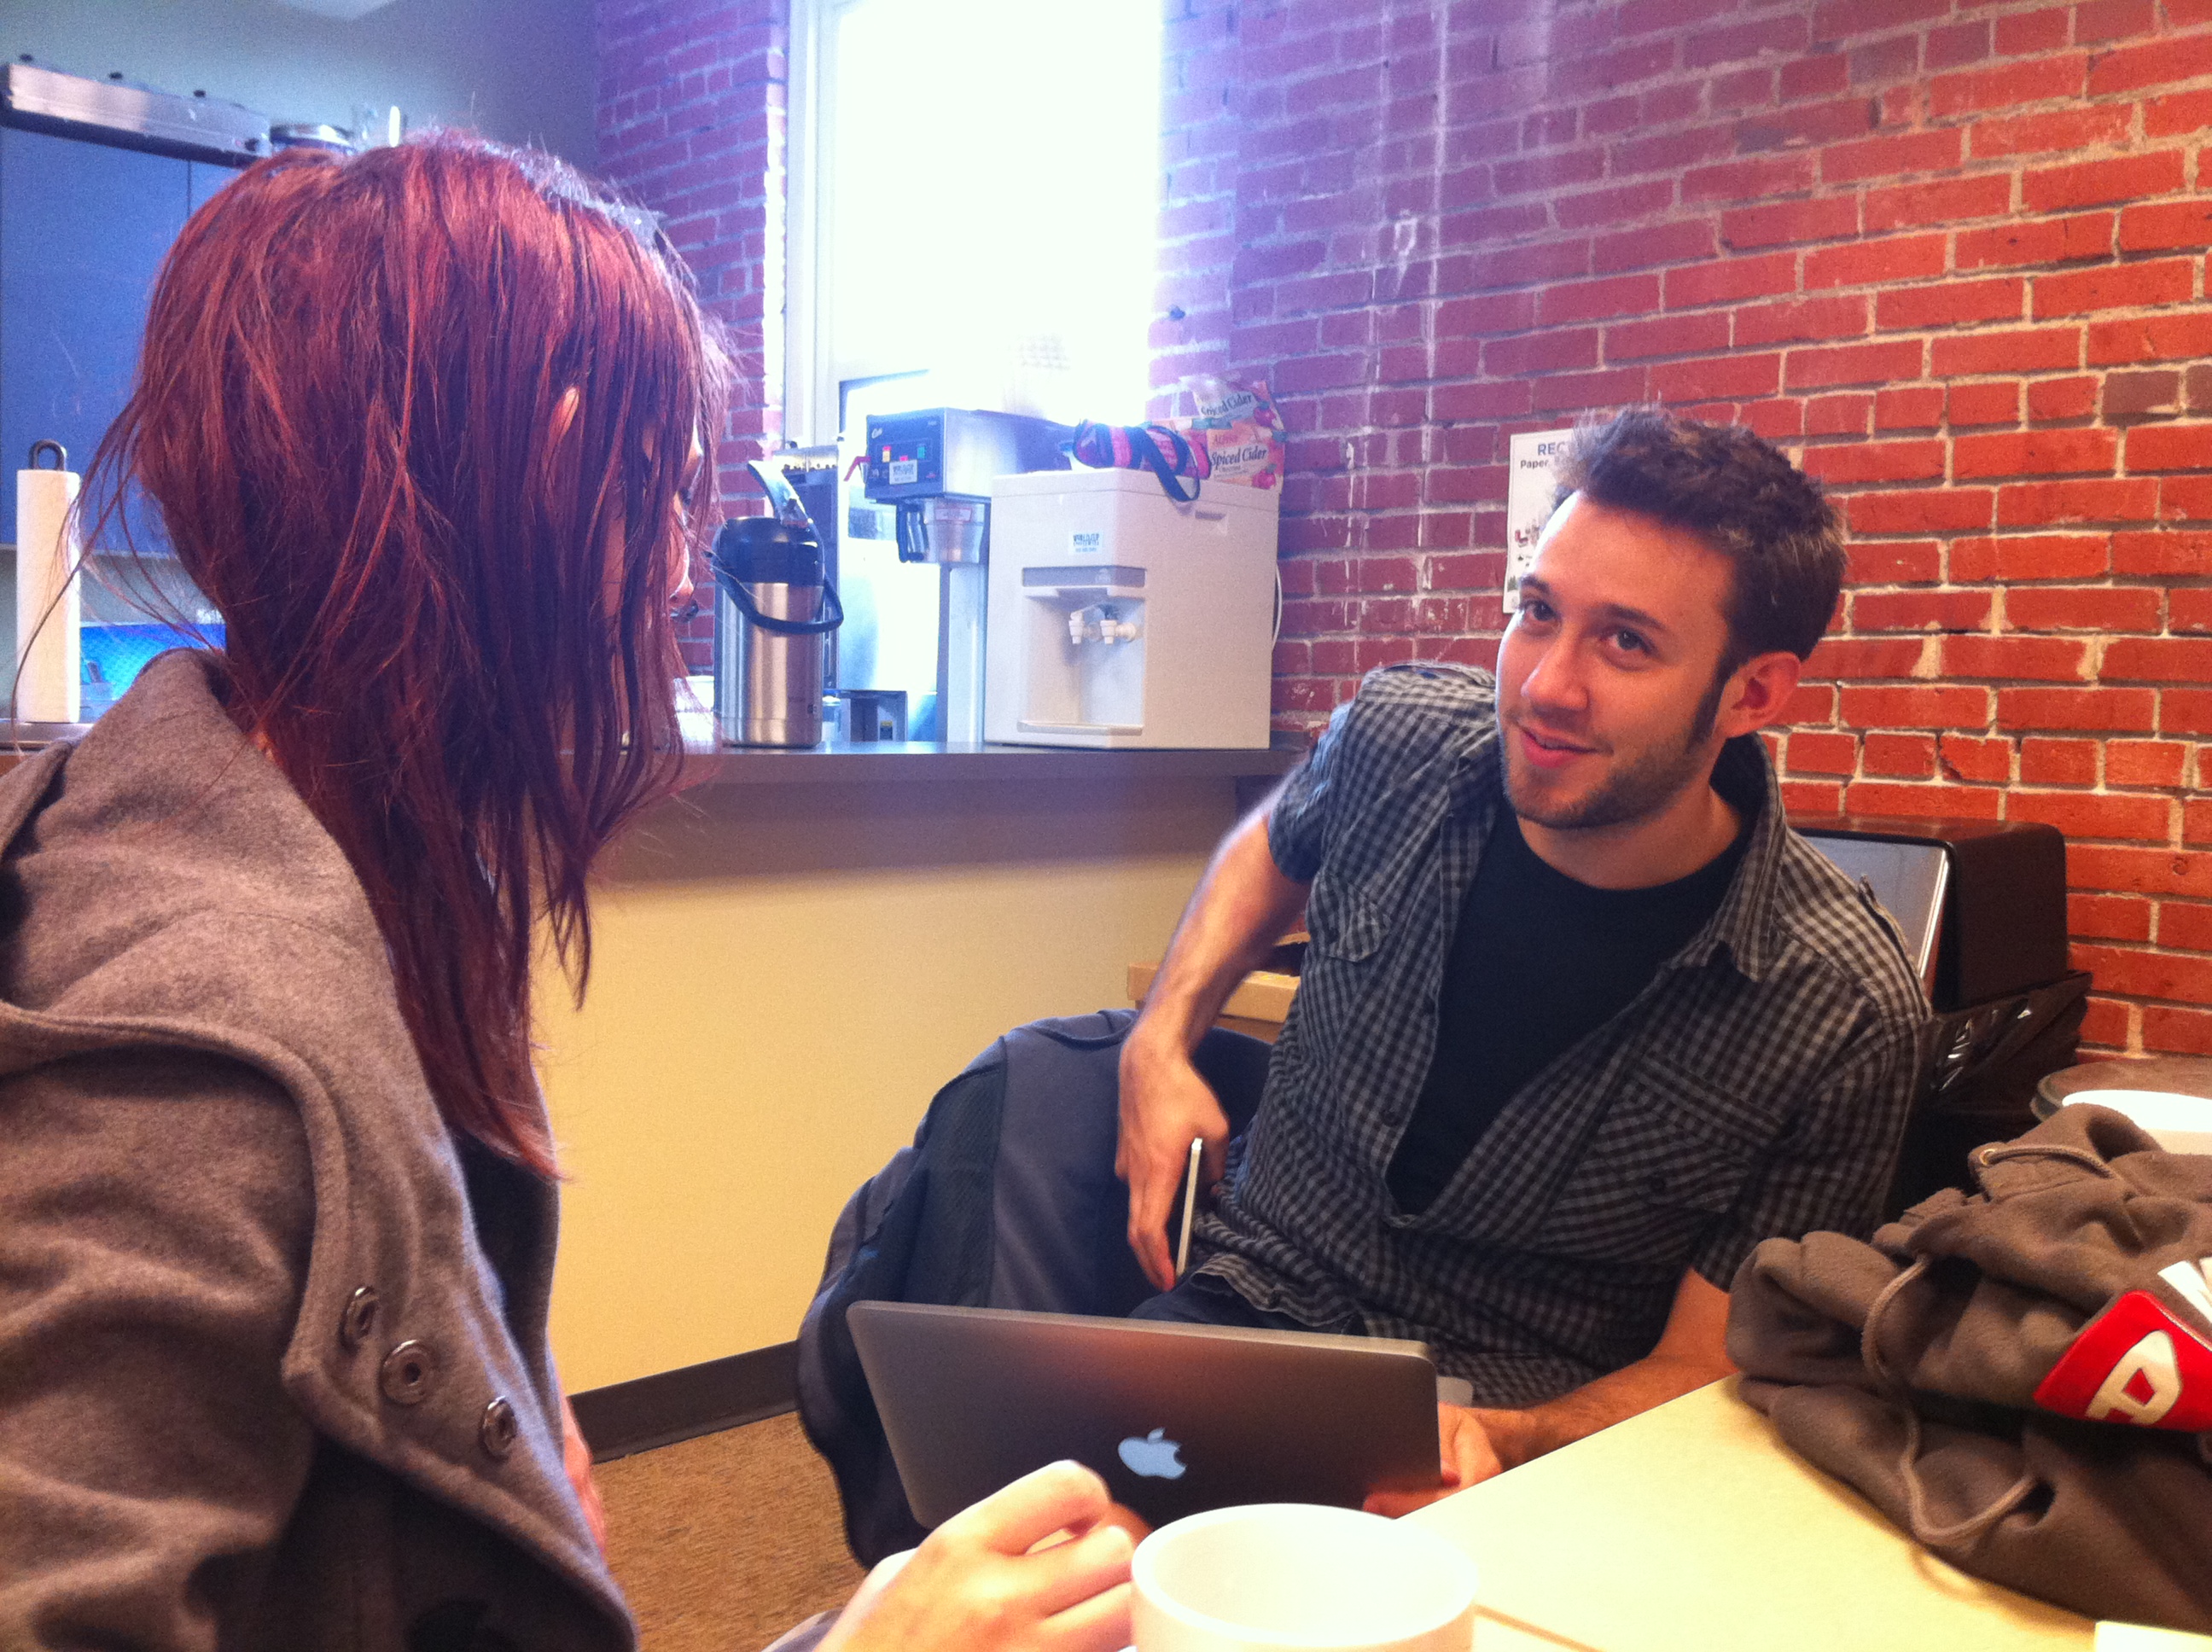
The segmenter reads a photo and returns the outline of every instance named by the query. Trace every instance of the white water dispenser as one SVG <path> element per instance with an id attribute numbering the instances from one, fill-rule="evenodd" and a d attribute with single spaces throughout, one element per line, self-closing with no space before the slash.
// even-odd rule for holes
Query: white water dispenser
<path id="1" fill-rule="evenodd" d="M 1258 749 L 1268 746 L 1279 494 L 1234 483 L 1206 483 L 1194 502 L 1170 501 L 1150 471 L 1078 470 L 998 477 L 994 482 L 984 738 L 996 743 L 1079 747 Z"/>

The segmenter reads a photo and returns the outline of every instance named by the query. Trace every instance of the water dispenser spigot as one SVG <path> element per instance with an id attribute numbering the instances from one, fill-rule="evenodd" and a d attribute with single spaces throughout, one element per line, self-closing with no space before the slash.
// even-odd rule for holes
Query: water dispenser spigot
<path id="1" fill-rule="evenodd" d="M 1121 620 L 1119 610 L 1111 605 L 1095 604 L 1069 612 L 1068 628 L 1071 642 L 1078 647 L 1088 641 L 1108 644 L 1136 641 L 1142 634 L 1141 625 L 1133 620 Z"/>

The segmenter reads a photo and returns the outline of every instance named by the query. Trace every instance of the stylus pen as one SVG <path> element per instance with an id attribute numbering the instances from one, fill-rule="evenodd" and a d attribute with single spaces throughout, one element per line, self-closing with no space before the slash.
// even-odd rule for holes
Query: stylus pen
<path id="1" fill-rule="evenodd" d="M 1202 1139 L 1194 1139 L 1190 1148 L 1182 1207 L 1182 1218 L 1175 1267 L 1175 1278 L 1179 1284 L 1184 1275 L 1187 1265 L 1204 1143 Z"/>

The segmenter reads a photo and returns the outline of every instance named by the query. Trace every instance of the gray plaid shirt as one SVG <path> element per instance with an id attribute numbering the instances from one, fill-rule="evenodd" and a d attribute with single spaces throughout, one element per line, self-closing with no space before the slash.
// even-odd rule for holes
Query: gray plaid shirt
<path id="1" fill-rule="evenodd" d="M 1413 1215 L 1395 1207 L 1384 1174 L 1423 1087 L 1437 1037 L 1438 998 L 1455 923 L 1503 798 L 1492 679 L 1465 667 L 1423 664 L 1372 672 L 1273 806 L 1269 847 L 1285 874 L 1309 883 L 1310 956 L 1255 1124 L 1241 1145 L 1217 1209 L 1196 1231 L 1209 1254 L 1199 1271 L 1224 1278 L 1249 1301 L 1317 1327 L 1428 1340 L 1444 1370 L 1472 1379 L 1479 1404 L 1536 1404 L 1644 1357 L 1656 1345 L 1686 1268 L 1724 1289 L 1759 1240 L 1825 1228 L 1866 1236 L 1876 1223 L 1911 1096 L 1924 1003 L 1887 918 L 1786 823 L 1763 744 L 1749 736 L 1724 749 L 1715 786 L 1756 811 L 1742 864 L 1712 919 L 1626 1008 L 1557 1059 L 1512 1097 L 1432 1204 Z"/>

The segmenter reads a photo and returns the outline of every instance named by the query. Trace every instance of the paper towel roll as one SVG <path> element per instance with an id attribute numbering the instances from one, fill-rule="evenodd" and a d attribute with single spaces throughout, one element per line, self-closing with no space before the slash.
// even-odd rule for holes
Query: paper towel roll
<path id="1" fill-rule="evenodd" d="M 80 476 L 62 468 L 20 470 L 17 480 L 15 603 L 18 674 L 15 716 L 27 722 L 73 723 L 78 720 L 81 703 L 81 595 L 74 576 L 79 560 L 78 527 L 73 507 L 79 494 Z"/>

